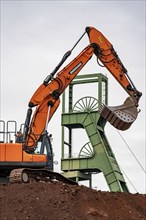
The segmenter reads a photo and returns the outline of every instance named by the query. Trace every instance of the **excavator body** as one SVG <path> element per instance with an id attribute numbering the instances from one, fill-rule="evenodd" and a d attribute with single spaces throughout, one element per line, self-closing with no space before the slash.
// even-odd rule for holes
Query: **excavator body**
<path id="1" fill-rule="evenodd" d="M 12 183 L 19 181 L 27 182 L 32 179 L 39 180 L 43 179 L 47 180 L 55 178 L 64 182 L 75 184 L 65 178 L 59 174 L 53 172 L 53 157 L 51 141 L 47 130 L 48 124 L 60 103 L 60 96 L 76 76 L 91 58 L 94 54 L 100 61 L 114 77 L 123 88 L 127 92 L 129 96 L 126 100 L 123 105 L 115 107 L 110 107 L 103 104 L 99 112 L 104 119 L 108 121 L 116 128 L 122 130 L 128 129 L 137 117 L 138 111 L 137 109 L 139 100 L 142 94 L 137 90 L 129 76 L 126 69 L 114 49 L 112 45 L 104 36 L 100 31 L 92 27 L 87 27 L 84 33 L 71 50 L 68 51 L 53 71 L 47 76 L 43 82 L 35 92 L 28 103 L 28 109 L 22 134 L 17 136 L 16 142 L 12 143 L 7 141 L 1 141 L 0 146 L 0 177 L 8 177 Z M 66 60 L 71 54 L 74 49 L 86 32 L 88 35 L 90 44 L 76 57 L 66 66 L 58 72 L 59 69 Z M 34 114 L 32 110 L 35 106 Z M 7 130 L 6 134 L 10 133 Z"/>
<path id="2" fill-rule="evenodd" d="M 18 124 L 14 121 L 8 121 L 5 127 L 5 122 L 0 119 L 0 124 L 1 128 L 0 132 L 1 136 L 0 147 L 0 182 L 20 183 L 21 182 L 27 183 L 31 181 L 50 181 L 55 180 L 60 181 L 66 183 L 75 185 L 77 183 L 67 179 L 60 174 L 53 171 L 54 170 L 53 151 L 51 141 L 52 136 L 47 133 L 43 134 L 35 147 L 33 153 L 25 149 L 22 142 L 22 135 L 20 131 L 17 132 L 16 129 L 12 130 L 8 129 L 11 127 L 11 129 Z"/>

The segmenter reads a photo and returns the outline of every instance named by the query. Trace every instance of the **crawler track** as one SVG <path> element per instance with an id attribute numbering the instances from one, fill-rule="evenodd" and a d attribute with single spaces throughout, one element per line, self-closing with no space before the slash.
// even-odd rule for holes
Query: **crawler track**
<path id="1" fill-rule="evenodd" d="M 78 185 L 77 183 L 73 181 L 66 178 L 60 174 L 59 173 L 50 171 L 46 169 L 35 169 L 23 168 L 21 169 L 15 169 L 11 171 L 10 176 L 9 182 L 12 183 L 22 183 L 20 182 L 28 183 L 32 181 L 46 181 L 44 182 L 53 181 L 59 181 L 68 184 L 74 185 Z"/>

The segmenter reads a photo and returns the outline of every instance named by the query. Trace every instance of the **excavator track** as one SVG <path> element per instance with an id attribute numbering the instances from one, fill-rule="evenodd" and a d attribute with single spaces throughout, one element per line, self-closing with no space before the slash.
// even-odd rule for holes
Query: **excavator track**
<path id="1" fill-rule="evenodd" d="M 74 185 L 78 185 L 77 183 L 71 180 L 66 178 L 60 174 L 56 172 L 50 171 L 46 169 L 35 169 L 24 168 L 20 169 L 15 169 L 11 171 L 9 178 L 9 182 L 12 183 L 28 183 L 34 181 L 38 182 L 41 181 L 49 182 L 50 181 L 59 181 L 67 184 Z"/>
<path id="2" fill-rule="evenodd" d="M 133 101 L 129 96 L 125 101 L 123 105 L 118 106 L 114 107 L 110 107 L 106 105 L 103 104 L 99 110 L 100 115 L 107 121 L 112 125 L 119 130 L 124 130 L 122 131 L 129 129 L 129 128 L 134 121 L 136 120 L 138 112 L 136 107 Z"/>

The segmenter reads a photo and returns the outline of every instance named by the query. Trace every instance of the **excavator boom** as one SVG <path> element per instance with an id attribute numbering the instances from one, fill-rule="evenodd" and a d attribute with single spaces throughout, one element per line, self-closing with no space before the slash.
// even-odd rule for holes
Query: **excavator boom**
<path id="1" fill-rule="evenodd" d="M 47 119 L 47 123 L 49 122 L 54 113 L 58 107 L 60 102 L 59 97 L 66 88 L 84 66 L 90 59 L 94 53 L 94 48 L 90 45 L 84 49 L 77 57 L 58 73 L 56 77 L 51 80 L 48 85 L 47 85 L 43 83 L 36 91 L 32 97 L 29 103 L 29 107 L 33 106 L 37 106 L 31 122 L 30 129 L 31 132 L 27 135 L 27 145 L 28 147 L 33 149 L 34 146 L 36 141 L 38 141 L 45 128 L 46 123 L 46 119 Z M 47 118 L 49 106 L 51 107 L 49 113 L 49 117 Z"/>
<path id="2" fill-rule="evenodd" d="M 128 75 L 127 71 L 123 64 L 119 58 L 112 45 L 101 32 L 96 29 L 92 27 L 86 27 L 85 31 L 88 35 L 90 43 L 79 55 L 64 68 L 60 72 L 56 73 L 61 66 L 68 57 L 71 54 L 72 50 L 68 51 L 63 57 L 61 61 L 52 73 L 48 75 L 40 87 L 36 91 L 30 100 L 29 104 L 29 108 L 36 106 L 36 109 L 31 121 L 31 124 L 28 123 L 26 127 L 29 129 L 24 136 L 27 137 L 25 143 L 28 148 L 33 150 L 35 144 L 41 136 L 51 118 L 58 107 L 60 102 L 59 97 L 62 93 L 84 66 L 91 58 L 95 54 L 96 56 L 109 71 L 120 84 L 129 95 L 123 105 L 115 107 L 111 107 L 104 105 L 102 105 L 99 111 L 103 118 L 110 122 L 113 126 L 120 130 L 124 130 L 128 129 L 137 117 L 138 112 L 137 108 L 140 96 L 142 95 L 136 88 Z"/>

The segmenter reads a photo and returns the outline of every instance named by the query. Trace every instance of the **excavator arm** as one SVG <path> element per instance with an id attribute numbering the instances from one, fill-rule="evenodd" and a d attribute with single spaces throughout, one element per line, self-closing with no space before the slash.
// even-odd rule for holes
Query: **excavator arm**
<path id="1" fill-rule="evenodd" d="M 115 127 L 120 130 L 124 130 L 128 129 L 133 122 L 137 116 L 137 108 L 140 96 L 142 95 L 135 87 L 133 83 L 127 73 L 126 69 L 119 58 L 112 45 L 103 35 L 101 32 L 92 27 L 87 27 L 85 30 L 89 37 L 90 45 L 85 48 L 79 55 L 64 68 L 58 73 L 56 73 L 60 67 L 65 61 L 71 53 L 71 50 L 67 52 L 64 56 L 61 61 L 52 73 L 48 75 L 40 87 L 36 91 L 30 100 L 29 105 L 28 113 L 26 119 L 23 136 L 25 144 L 32 151 L 37 142 L 40 138 L 43 133 L 47 128 L 48 123 L 58 107 L 60 102 L 59 97 L 64 91 L 66 88 L 80 71 L 91 58 L 94 53 L 97 57 L 115 78 L 129 95 L 128 99 L 125 102 L 122 106 L 110 107 L 103 105 L 100 110 L 102 117 L 111 123 Z M 31 121 L 31 107 L 37 106 Z"/>
<path id="2" fill-rule="evenodd" d="M 95 53 L 98 59 L 102 62 L 103 66 L 107 68 L 109 71 L 120 84 L 133 100 L 136 106 L 138 106 L 139 98 L 140 98 L 142 94 L 136 88 L 129 76 L 127 71 L 115 50 L 114 50 L 113 46 L 106 38 L 103 34 L 94 28 L 92 27 L 88 27 L 87 26 L 86 31 L 88 34 L 90 43 L 92 44 L 96 44 L 97 48 L 97 50 L 95 50 Z"/>
<path id="3" fill-rule="evenodd" d="M 141 97 L 142 93 L 137 90 L 134 84 L 130 78 L 127 71 L 115 50 L 114 50 L 113 46 L 106 38 L 103 34 L 94 28 L 92 27 L 88 27 L 87 26 L 86 31 L 88 34 L 90 43 L 92 44 L 96 44 L 96 48 L 95 53 L 97 57 L 102 63 L 104 67 L 106 67 L 109 71 L 124 89 L 129 95 L 129 96 L 125 101 L 123 105 L 119 106 L 111 107 L 104 105 L 101 106 L 100 113 L 104 119 L 105 119 L 111 123 L 114 127 L 120 130 L 127 130 L 135 120 L 137 117 L 138 113 L 137 109 L 140 97 Z"/>

